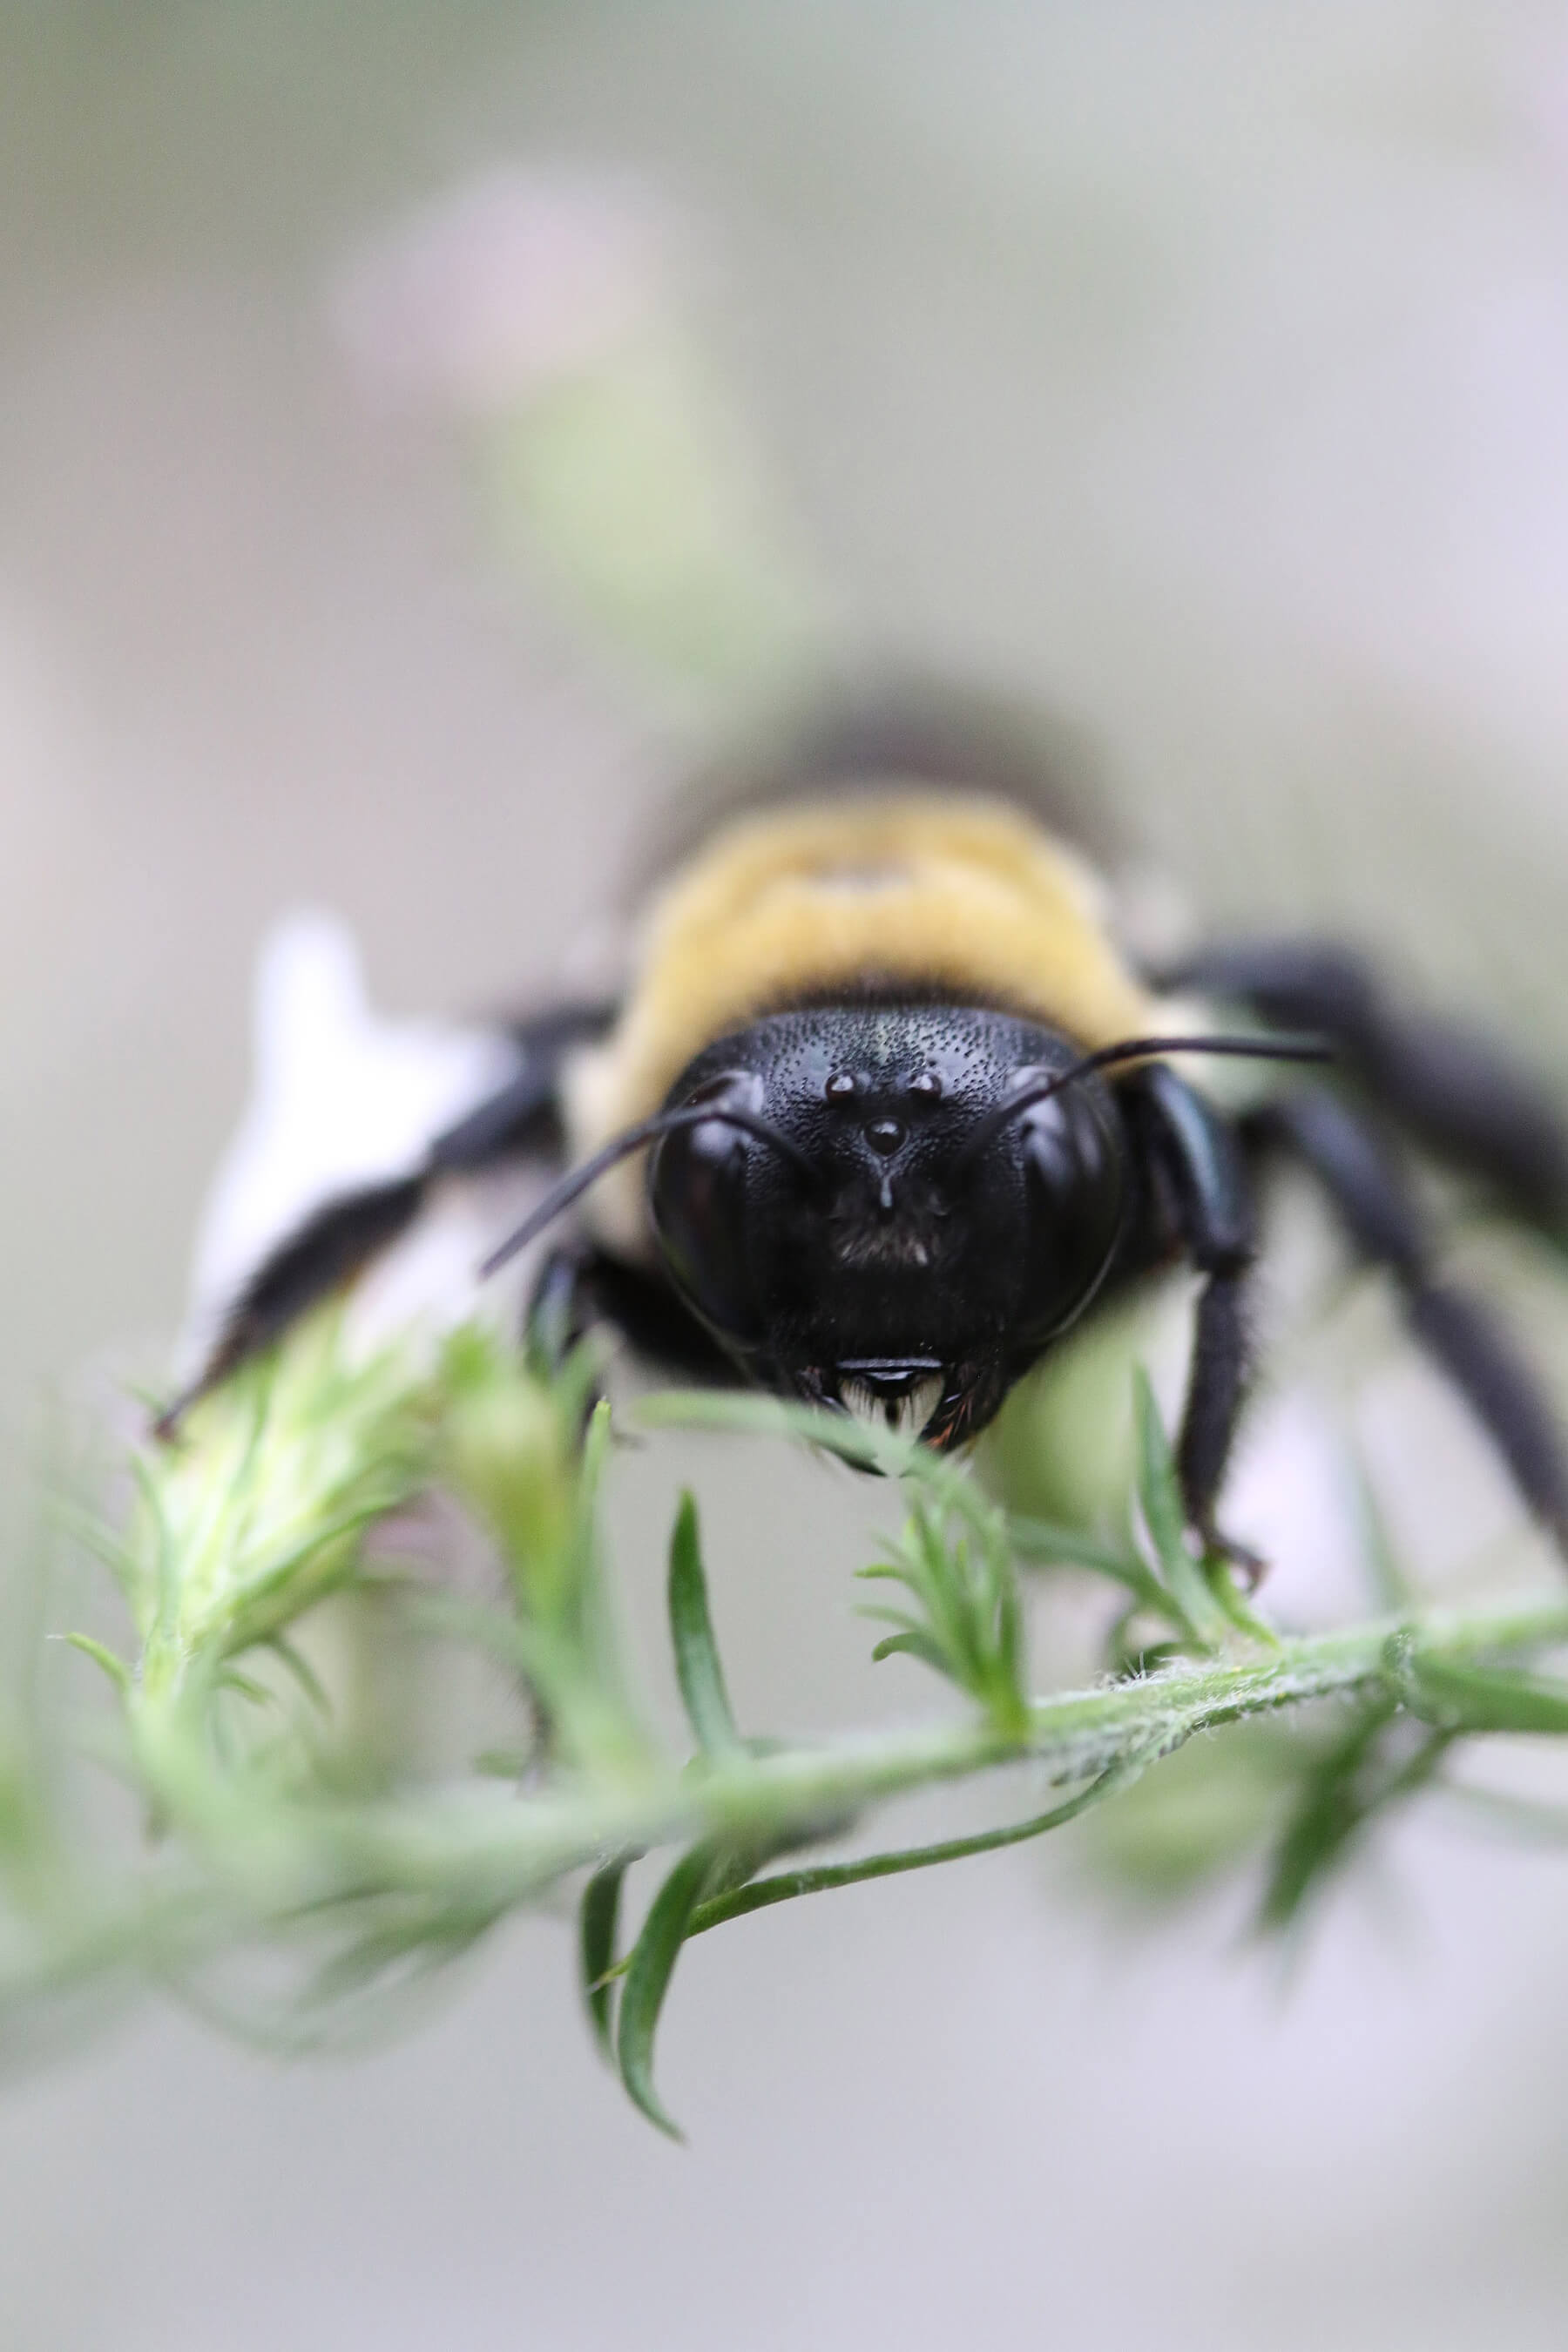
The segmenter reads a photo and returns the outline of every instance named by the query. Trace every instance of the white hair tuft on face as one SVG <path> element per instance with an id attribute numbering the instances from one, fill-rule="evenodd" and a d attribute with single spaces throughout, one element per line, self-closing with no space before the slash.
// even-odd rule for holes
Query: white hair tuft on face
<path id="1" fill-rule="evenodd" d="M 900 1396 L 890 1397 L 876 1390 L 868 1383 L 846 1377 L 840 1382 L 840 1401 L 856 1420 L 877 1431 L 887 1430 L 912 1440 L 919 1437 L 940 1401 L 943 1386 L 942 1374 L 934 1373 Z"/>

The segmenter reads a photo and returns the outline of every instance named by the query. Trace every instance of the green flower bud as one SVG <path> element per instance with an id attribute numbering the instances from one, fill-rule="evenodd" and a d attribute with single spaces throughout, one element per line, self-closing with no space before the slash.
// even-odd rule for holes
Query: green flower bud
<path id="1" fill-rule="evenodd" d="M 458 1335 L 447 1351 L 450 1399 L 446 1418 L 445 1465 L 451 1484 L 498 1544 L 512 1571 L 520 1598 L 531 1613 L 549 1622 L 559 1617 L 569 1595 L 580 1524 L 577 1439 L 565 1402 L 552 1395 L 498 1339 L 472 1328 Z"/>

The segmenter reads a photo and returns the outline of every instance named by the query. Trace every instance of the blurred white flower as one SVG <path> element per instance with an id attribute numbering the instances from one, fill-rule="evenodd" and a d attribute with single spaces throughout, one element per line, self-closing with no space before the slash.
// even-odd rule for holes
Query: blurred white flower
<path id="1" fill-rule="evenodd" d="M 238 1129 L 221 1161 L 199 1223 L 194 1259 L 187 1355 L 199 1359 L 230 1300 L 271 1246 L 319 1204 L 335 1194 L 406 1173 L 418 1167 L 429 1140 L 515 1074 L 520 1050 L 504 1033 L 429 1020 L 388 1020 L 368 1003 L 357 945 L 342 919 L 321 910 L 300 910 L 281 918 L 261 944 L 255 985 L 253 1091 Z M 448 1321 L 473 1307 L 475 1268 L 507 1213 L 489 1186 L 452 1185 L 405 1249 L 374 1275 L 356 1298 L 355 1319 L 378 1328 L 426 1313 Z"/>

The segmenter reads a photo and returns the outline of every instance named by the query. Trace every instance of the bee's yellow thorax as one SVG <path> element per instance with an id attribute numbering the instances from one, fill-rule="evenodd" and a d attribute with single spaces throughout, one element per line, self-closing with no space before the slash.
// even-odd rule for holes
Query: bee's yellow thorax
<path id="1" fill-rule="evenodd" d="M 713 1041 L 773 1010 L 872 987 L 1010 1008 L 1093 1049 L 1148 1028 L 1152 1003 L 1109 939 L 1097 879 L 1074 852 L 1005 803 L 894 792 L 886 798 L 743 818 L 726 827 L 657 895 L 641 927 L 624 1014 L 605 1043 L 581 1056 L 568 1079 L 566 1109 L 574 1147 L 584 1153 L 659 1107 L 681 1070 Z M 603 1223 L 627 1223 L 635 1195 L 625 1183 L 605 1200 Z"/>

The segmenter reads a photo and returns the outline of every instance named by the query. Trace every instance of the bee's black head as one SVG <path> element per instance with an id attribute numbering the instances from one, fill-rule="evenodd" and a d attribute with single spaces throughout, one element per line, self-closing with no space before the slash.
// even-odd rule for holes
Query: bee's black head
<path id="1" fill-rule="evenodd" d="M 1126 1139 L 1114 1095 L 1092 1071 L 1012 1117 L 999 1115 L 1015 1096 L 1077 1065 L 1079 1051 L 1059 1034 L 1004 1013 L 947 1006 L 867 1005 L 779 1013 L 717 1043 L 689 1066 L 668 1095 L 668 1112 L 713 1106 L 718 1116 L 664 1133 L 650 1157 L 647 1181 L 651 1220 L 673 1278 L 692 1308 L 754 1379 L 788 1392 L 882 1412 L 949 1444 L 983 1424 L 1023 1367 L 1088 1304 L 1105 1276 L 1122 1230 L 1128 1191 Z M 750 1116 L 748 1126 L 724 1120 L 720 1107 Z"/>

